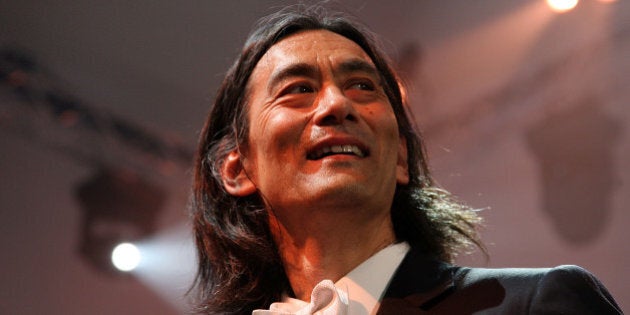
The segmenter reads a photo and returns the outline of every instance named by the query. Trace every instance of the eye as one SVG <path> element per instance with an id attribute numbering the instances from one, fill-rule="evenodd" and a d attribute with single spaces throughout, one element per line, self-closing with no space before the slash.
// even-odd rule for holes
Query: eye
<path id="1" fill-rule="evenodd" d="M 298 84 L 292 85 L 282 90 L 281 95 L 294 94 L 301 94 L 310 93 L 314 92 L 314 88 L 307 84 L 302 83 Z"/>
<path id="2" fill-rule="evenodd" d="M 371 82 L 365 83 L 367 82 L 361 82 L 363 83 L 358 83 L 354 85 L 359 89 L 364 90 L 374 91 L 374 87 L 372 83 Z"/>
<path id="3" fill-rule="evenodd" d="M 313 83 L 304 81 L 300 81 L 287 84 L 279 90 L 275 97 L 275 102 L 279 105 L 286 107 L 296 108 L 300 108 L 308 106 L 312 103 L 312 100 L 316 92 L 316 87 Z"/>
<path id="4" fill-rule="evenodd" d="M 349 85 L 348 89 L 360 90 L 367 91 L 374 91 L 375 89 L 375 84 L 370 81 L 366 80 L 364 81 L 359 81 L 351 82 Z"/>
<path id="5" fill-rule="evenodd" d="M 346 86 L 345 91 L 345 95 L 354 101 L 362 103 L 374 101 L 379 96 L 381 91 L 380 86 L 375 83 L 375 81 L 370 78 L 361 77 L 349 80 Z"/>

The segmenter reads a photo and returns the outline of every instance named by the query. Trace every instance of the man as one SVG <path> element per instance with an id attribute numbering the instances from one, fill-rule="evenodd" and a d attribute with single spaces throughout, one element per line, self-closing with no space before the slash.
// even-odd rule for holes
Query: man
<path id="1" fill-rule="evenodd" d="M 324 17 L 321 8 L 302 12 L 282 12 L 263 20 L 247 41 L 241 54 L 224 79 L 202 132 L 196 161 L 193 206 L 194 228 L 199 258 L 197 285 L 200 295 L 199 312 L 211 314 L 318 314 L 537 314 L 621 314 L 620 310 L 603 286 L 592 276 L 580 268 L 485 270 L 458 267 L 448 264 L 459 250 L 473 244 L 480 246 L 475 229 L 479 221 L 475 213 L 456 202 L 444 191 L 434 186 L 426 165 L 422 142 L 406 110 L 400 82 L 368 32 L 341 17 Z"/>

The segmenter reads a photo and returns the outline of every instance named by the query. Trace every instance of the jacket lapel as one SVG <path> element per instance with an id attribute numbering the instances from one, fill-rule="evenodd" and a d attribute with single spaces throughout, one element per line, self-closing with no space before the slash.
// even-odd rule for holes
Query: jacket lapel
<path id="1" fill-rule="evenodd" d="M 390 314 L 428 314 L 428 310 L 443 300 L 449 297 L 455 290 L 455 285 L 453 279 L 453 275 L 457 268 L 446 263 L 428 257 L 412 249 L 403 260 L 392 278 L 383 298 L 377 314 L 383 315 Z"/>
<path id="2" fill-rule="evenodd" d="M 457 267 L 426 256 L 412 249 L 404 259 L 392 278 L 379 307 L 377 314 L 381 315 L 402 314 L 429 314 L 436 315 L 443 314 L 454 315 L 482 313 L 486 310 L 499 306 L 506 297 L 506 289 L 496 278 L 489 275 L 474 277 L 468 277 L 470 268 Z"/>

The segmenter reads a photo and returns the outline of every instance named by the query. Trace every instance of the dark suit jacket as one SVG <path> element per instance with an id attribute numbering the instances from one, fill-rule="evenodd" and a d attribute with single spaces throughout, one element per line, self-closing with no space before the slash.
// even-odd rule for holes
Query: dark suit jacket
<path id="1" fill-rule="evenodd" d="M 547 269 L 489 269 L 458 267 L 429 258 L 411 249 L 404 259 L 391 280 L 377 313 L 381 315 L 402 314 L 431 314 L 440 315 L 483 314 L 507 314 L 511 315 L 526 314 L 568 314 L 572 315 L 587 314 L 624 314 L 603 285 L 589 272 L 577 266 L 563 266 Z"/>

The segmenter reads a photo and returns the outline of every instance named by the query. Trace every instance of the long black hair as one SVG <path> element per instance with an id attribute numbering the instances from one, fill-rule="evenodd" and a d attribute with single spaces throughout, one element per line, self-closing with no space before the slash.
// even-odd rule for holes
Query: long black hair
<path id="1" fill-rule="evenodd" d="M 258 62 L 271 46 L 289 35 L 308 30 L 327 30 L 348 38 L 360 46 L 369 56 L 382 77 L 385 91 L 395 113 L 400 133 L 407 141 L 409 184 L 397 186 L 391 211 L 396 240 L 408 242 L 412 248 L 441 260 L 451 261 L 459 249 L 474 244 L 482 247 L 476 233 L 479 218 L 467 207 L 453 200 L 447 192 L 435 186 L 429 172 L 422 140 L 405 103 L 401 83 L 371 32 L 359 24 L 338 14 L 330 14 L 320 7 L 301 7 L 282 11 L 261 20 L 245 44 L 241 54 L 227 73 L 208 115 L 200 137 L 195 163 L 193 194 L 191 203 L 194 233 L 198 252 L 198 270 L 195 286 L 199 295 L 198 312 L 208 314 L 237 314 L 248 313 L 257 308 L 266 308 L 291 289 L 269 229 L 267 212 L 260 196 L 256 194 L 246 197 L 235 197 L 226 192 L 223 186 L 220 172 L 221 166 L 228 153 L 247 143 L 248 134 L 247 106 L 248 80 Z"/>

